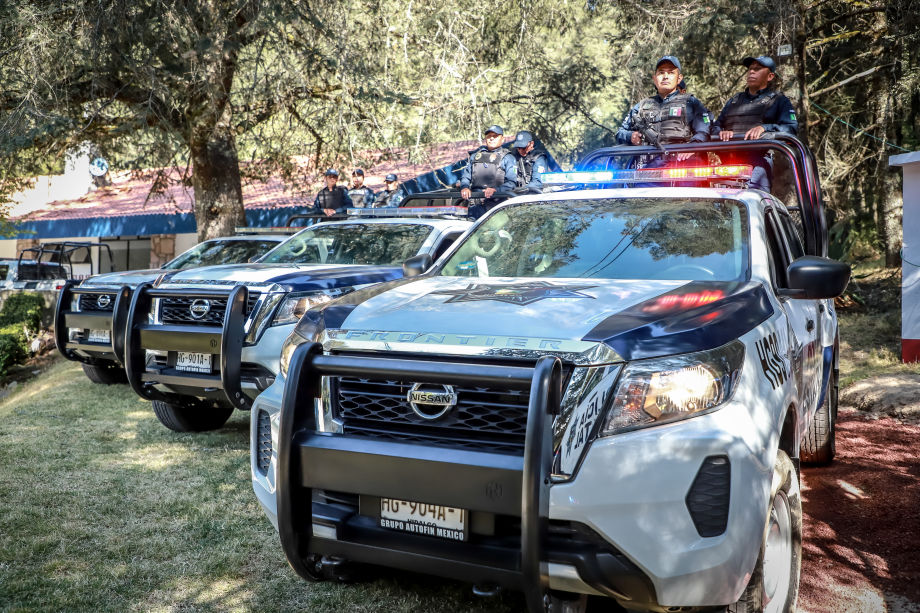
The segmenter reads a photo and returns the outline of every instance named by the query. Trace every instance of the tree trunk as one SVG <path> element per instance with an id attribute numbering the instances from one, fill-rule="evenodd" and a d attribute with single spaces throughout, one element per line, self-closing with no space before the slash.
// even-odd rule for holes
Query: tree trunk
<path id="1" fill-rule="evenodd" d="M 191 144 L 191 152 L 193 165 L 193 183 L 195 198 L 195 213 L 197 224 L 197 232 L 199 241 L 222 236 L 231 236 L 234 232 L 234 228 L 246 225 L 242 196 L 238 154 L 233 134 L 223 126 L 218 126 L 206 139 L 194 140 Z"/>
<path id="2" fill-rule="evenodd" d="M 885 266 L 889 268 L 896 268 L 901 266 L 900 252 L 902 244 L 903 194 L 900 183 L 900 169 L 892 168 L 879 168 L 879 183 L 880 193 L 877 205 L 877 218 L 878 234 L 883 246 Z"/>
<path id="3" fill-rule="evenodd" d="M 793 51 L 795 60 L 795 70 L 799 101 L 798 116 L 798 137 L 807 147 L 809 144 L 809 133 L 810 103 L 807 90 L 807 61 L 806 48 L 807 42 L 806 23 L 809 18 L 808 10 L 804 2 L 796 2 L 796 9 L 797 18 L 795 22 L 796 26 L 793 38 Z"/>

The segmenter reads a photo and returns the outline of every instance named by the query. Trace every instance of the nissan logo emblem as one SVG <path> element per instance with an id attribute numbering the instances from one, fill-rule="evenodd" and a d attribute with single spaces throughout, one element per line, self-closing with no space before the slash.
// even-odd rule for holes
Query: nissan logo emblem
<path id="1" fill-rule="evenodd" d="M 97 305 L 102 308 L 108 307 L 111 303 L 111 296 L 107 294 L 102 294 L 97 297 Z"/>
<path id="2" fill-rule="evenodd" d="M 434 420 L 443 416 L 453 407 L 457 405 L 457 396 L 452 386 L 444 385 L 415 383 L 407 394 L 407 400 L 415 413 L 420 417 L 427 420 Z"/>
<path id="3" fill-rule="evenodd" d="M 191 304 L 189 308 L 192 318 L 197 319 L 201 319 L 207 315 L 210 310 L 210 301 L 206 299 L 196 299 Z"/>

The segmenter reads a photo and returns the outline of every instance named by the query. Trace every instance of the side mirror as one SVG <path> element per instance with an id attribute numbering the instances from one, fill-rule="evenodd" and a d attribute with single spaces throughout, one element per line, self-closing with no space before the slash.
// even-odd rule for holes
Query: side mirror
<path id="1" fill-rule="evenodd" d="M 425 254 L 418 254 L 406 260 L 403 264 L 403 272 L 405 277 L 413 277 L 421 275 L 429 269 L 433 262 L 432 257 L 427 253 Z"/>
<path id="2" fill-rule="evenodd" d="M 790 288 L 782 294 L 798 299 L 827 299 L 834 298 L 842 294 L 846 287 L 850 278 L 851 270 L 850 265 L 828 258 L 813 256 L 802 256 L 793 261 L 786 270 Z"/>

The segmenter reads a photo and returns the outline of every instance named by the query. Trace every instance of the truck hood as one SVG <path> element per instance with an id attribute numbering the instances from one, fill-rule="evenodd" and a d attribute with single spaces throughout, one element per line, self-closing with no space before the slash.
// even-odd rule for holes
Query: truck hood
<path id="1" fill-rule="evenodd" d="M 331 348 L 420 350 L 421 345 L 434 346 L 446 353 L 474 353 L 470 348 L 474 346 L 496 349 L 488 355 L 516 355 L 530 351 L 551 351 L 583 353 L 600 343 L 624 360 L 711 349 L 739 337 L 774 313 L 763 285 L 753 282 L 695 282 L 664 280 L 553 279 L 430 277 L 398 285 L 356 304 L 346 304 L 348 300 L 334 302 L 324 309 L 322 317 L 308 313 L 322 331 Z"/>
<path id="2" fill-rule="evenodd" d="M 142 283 L 154 281 L 159 275 L 170 271 L 159 269 L 147 269 L 145 270 L 137 270 L 107 273 L 95 275 L 82 282 L 81 286 L 107 286 L 120 287 L 126 285 L 133 288 Z"/>
<path id="3" fill-rule="evenodd" d="M 305 291 L 340 287 L 344 285 L 363 285 L 392 280 L 402 276 L 402 268 L 385 266 L 343 265 L 326 266 L 322 265 L 272 264 L 253 263 L 210 266 L 181 271 L 171 276 L 160 287 L 170 287 L 176 285 L 234 286 L 238 285 L 257 286 L 267 286 L 276 285 L 285 291 Z"/>

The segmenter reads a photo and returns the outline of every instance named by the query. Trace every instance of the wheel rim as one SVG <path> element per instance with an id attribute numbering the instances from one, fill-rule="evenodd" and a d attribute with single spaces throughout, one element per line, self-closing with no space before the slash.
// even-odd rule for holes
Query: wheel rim
<path id="1" fill-rule="evenodd" d="M 790 507 L 785 491 L 779 491 L 775 496 L 771 505 L 769 525 L 765 544 L 763 568 L 763 612 L 768 613 L 784 611 L 791 584 L 793 556 L 792 531 L 792 520 Z"/>

